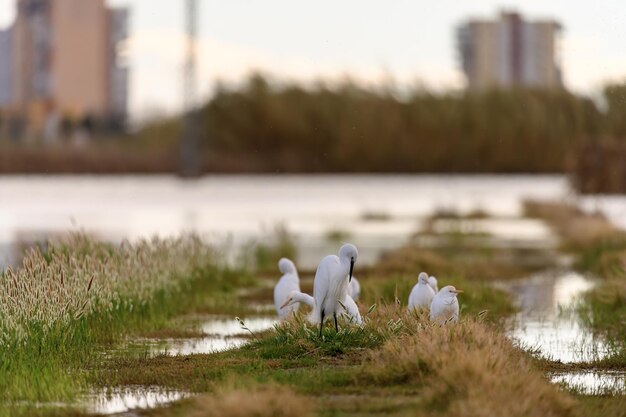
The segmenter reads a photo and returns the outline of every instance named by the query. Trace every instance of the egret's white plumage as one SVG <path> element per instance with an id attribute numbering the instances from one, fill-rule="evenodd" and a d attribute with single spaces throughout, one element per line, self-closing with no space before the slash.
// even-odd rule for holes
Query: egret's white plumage
<path id="1" fill-rule="evenodd" d="M 430 320 L 442 323 L 450 322 L 454 323 L 458 322 L 459 310 L 459 306 L 457 298 L 457 294 L 462 293 L 462 290 L 458 290 L 453 286 L 445 286 L 435 296 L 432 301 L 430 309 Z"/>
<path id="2" fill-rule="evenodd" d="M 410 310 L 417 309 L 429 309 L 435 293 L 428 283 L 428 274 L 421 272 L 418 277 L 418 282 L 413 288 L 409 296 L 408 303 L 408 307 Z"/>
<path id="3" fill-rule="evenodd" d="M 347 319 L 351 322 L 360 325 L 363 323 L 357 304 L 354 300 L 350 295 L 346 295 L 345 299 L 342 302 L 342 307 L 344 307 L 342 314 L 347 315 Z"/>
<path id="4" fill-rule="evenodd" d="M 297 306 L 301 303 L 308 305 L 311 309 L 307 318 L 311 324 L 317 324 L 319 320 L 317 318 L 315 314 L 316 311 L 314 298 L 308 294 L 298 291 L 293 290 L 289 293 L 280 308 L 285 309 L 295 305 Z"/>
<path id="5" fill-rule="evenodd" d="M 315 301 L 313 297 L 305 293 L 298 291 L 291 291 L 289 294 L 285 302 L 281 308 L 283 308 L 298 303 L 302 303 L 307 305 L 312 309 L 307 318 L 310 323 L 315 325 L 319 323 L 319 318 L 315 314 Z M 341 316 L 345 315 L 348 321 L 359 325 L 362 324 L 362 318 L 355 302 L 348 294 L 342 302 Z"/>
<path id="6" fill-rule="evenodd" d="M 339 256 L 333 255 L 328 255 L 322 259 L 317 269 L 314 281 L 314 295 L 316 315 L 320 321 L 320 338 L 325 317 L 333 316 L 335 320 L 335 327 L 338 332 L 336 318 L 336 314 L 341 312 L 341 307 L 339 302 L 345 299 L 348 293 L 348 286 L 351 277 L 354 264 L 357 260 L 358 254 L 357 248 L 353 245 L 349 244 L 345 244 L 340 249 Z"/>
<path id="7" fill-rule="evenodd" d="M 357 301 L 359 298 L 361 290 L 360 284 L 357 278 L 353 276 L 348 286 L 348 295 L 354 300 L 352 301 Z"/>
<path id="8" fill-rule="evenodd" d="M 289 293 L 293 291 L 300 291 L 299 278 L 295 264 L 290 260 L 286 258 L 281 258 L 278 263 L 279 270 L 284 274 L 282 276 L 274 288 L 274 301 L 276 310 L 278 315 L 281 320 L 285 319 L 291 315 L 292 313 L 297 311 L 299 305 L 297 304 L 292 305 L 287 308 L 281 308 Z"/>
<path id="9" fill-rule="evenodd" d="M 438 291 L 438 281 L 436 277 L 432 276 L 431 275 L 428 279 L 428 283 L 430 286 L 434 291 L 436 294 Z"/>

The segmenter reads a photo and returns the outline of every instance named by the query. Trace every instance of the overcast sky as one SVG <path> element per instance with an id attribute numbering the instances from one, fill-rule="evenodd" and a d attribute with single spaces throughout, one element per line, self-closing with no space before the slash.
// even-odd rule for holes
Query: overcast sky
<path id="1" fill-rule="evenodd" d="M 339 78 L 347 74 L 364 81 L 374 82 L 391 77 L 401 84 L 419 82 L 434 89 L 459 87 L 463 85 L 455 47 L 454 27 L 468 17 L 494 17 L 502 9 L 516 9 L 531 18 L 553 18 L 565 26 L 562 38 L 562 59 L 566 86 L 577 92 L 592 94 L 606 81 L 626 79 L 626 7 L 622 0 L 604 0 L 596 2 L 577 0 L 511 0 L 504 2 L 489 0 L 326 0 L 306 1 L 284 0 L 199 0 L 200 8 L 200 94 L 207 96 L 216 79 L 237 80 L 254 69 L 260 69 L 281 77 L 310 80 L 318 77 Z M 181 71 L 183 58 L 184 2 L 180 0 L 108 0 L 111 5 L 129 5 L 132 14 L 131 33 L 128 49 L 132 71 L 131 86 L 131 110 L 135 118 L 156 111 L 175 111 L 181 107 Z M 6 26 L 14 16 L 14 0 L 0 0 L 0 27 Z"/>

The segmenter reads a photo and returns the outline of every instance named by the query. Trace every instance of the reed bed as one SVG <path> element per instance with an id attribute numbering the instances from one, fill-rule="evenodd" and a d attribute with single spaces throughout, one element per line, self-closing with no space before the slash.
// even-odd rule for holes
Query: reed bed
<path id="1" fill-rule="evenodd" d="M 118 246 L 93 241 L 83 235 L 75 235 L 61 243 L 52 245 L 46 254 L 35 248 L 28 252 L 20 268 L 7 270 L 0 281 L 0 344 L 4 345 L 27 338 L 31 329 L 40 328 L 44 334 L 53 329 L 94 313 L 135 308 L 134 303 L 149 304 L 158 290 L 174 289 L 191 276 L 194 269 L 213 258 L 211 250 L 194 237 L 164 240 L 156 239 L 139 241 L 136 245 L 125 242 Z"/>
<path id="2" fill-rule="evenodd" d="M 0 275 L 0 403 L 41 402 L 71 400 L 87 385 L 88 376 L 84 370 L 93 366 L 93 361 L 98 360 L 98 343 L 113 342 L 131 330 L 138 330 L 157 321 L 164 321 L 179 309 L 185 293 L 192 293 L 198 281 L 211 281 L 218 276 L 214 251 L 194 236 L 171 239 L 154 239 L 116 245 L 94 241 L 83 234 L 75 234 L 61 241 L 49 244 L 45 253 L 38 249 L 29 250 L 20 267 L 15 269 L 9 268 Z"/>

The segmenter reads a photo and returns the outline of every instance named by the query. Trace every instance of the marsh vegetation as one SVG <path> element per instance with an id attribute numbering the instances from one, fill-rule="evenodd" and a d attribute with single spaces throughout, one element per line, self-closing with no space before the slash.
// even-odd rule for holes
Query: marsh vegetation
<path id="1" fill-rule="evenodd" d="M 284 251 L 295 250 L 288 232 L 282 228 L 273 243 L 259 250 L 248 248 L 254 262 L 246 270 L 225 266 L 219 252 L 193 237 L 174 240 L 152 240 L 118 246 L 100 243 L 81 235 L 50 244 L 44 252 L 34 250 L 27 255 L 21 267 L 5 271 L 1 281 L 3 344 L 1 376 L 3 397 L 0 415 L 87 415 L 89 410 L 80 404 L 86 392 L 97 390 L 122 390 L 128 387 L 162 387 L 173 404 L 135 411 L 137 415 L 158 416 L 248 415 L 253 408 L 257 415 L 459 415 L 464 416 L 491 415 L 505 411 L 507 415 L 593 416 L 620 410 L 625 401 L 619 391 L 604 400 L 567 385 L 554 385 L 554 373 L 597 369 L 623 369 L 623 353 L 583 363 L 563 364 L 507 337 L 507 319 L 519 309 L 514 296 L 493 283 L 509 282 L 563 265 L 554 259 L 568 252 L 580 270 L 607 271 L 604 258 L 621 259 L 617 243 L 620 232 L 612 230 L 599 217 L 558 205 L 544 207 L 528 202 L 527 214 L 543 218 L 558 234 L 561 243 L 552 247 L 512 246 L 482 234 L 437 232 L 435 215 L 404 247 L 389 251 L 378 263 L 357 270 L 363 291 L 360 303 L 364 326 L 342 326 L 338 334 L 328 325 L 321 339 L 301 314 L 270 328 L 251 319 L 275 314 L 262 306 L 271 301 L 271 286 L 276 278 L 270 267 Z M 462 318 L 457 326 L 439 326 L 423 315 L 406 311 L 407 296 L 420 270 L 435 272 L 441 283 L 452 283 L 466 292 L 459 297 Z M 623 309 L 622 275 L 608 275 L 582 300 L 578 311 L 583 323 L 624 351 L 622 327 L 612 314 Z M 216 330 L 196 324 L 209 313 L 242 318 L 242 331 L 229 333 L 241 347 L 218 352 L 150 350 L 146 340 L 202 340 Z M 568 234 L 567 220 L 574 217 L 587 239 L 576 233 Z M 446 221 L 484 221 L 486 216 L 446 216 Z M 302 271 L 302 289 L 310 293 L 312 271 Z M 131 350 L 122 347 L 130 340 L 138 346 Z M 599 245 L 602 254 L 590 258 Z"/>

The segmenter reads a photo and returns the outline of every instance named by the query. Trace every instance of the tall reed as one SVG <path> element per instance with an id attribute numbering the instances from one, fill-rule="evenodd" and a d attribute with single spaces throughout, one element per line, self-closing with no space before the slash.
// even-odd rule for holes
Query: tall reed
<path id="1" fill-rule="evenodd" d="M 50 244 L 46 252 L 33 248 L 26 255 L 20 267 L 7 269 L 0 277 L 0 401 L 8 402 L 33 401 L 53 401 L 72 398 L 86 383 L 85 369 L 90 361 L 97 360 L 97 343 L 117 340 L 126 330 L 139 328 L 150 321 L 164 318 L 174 309 L 179 307 L 184 293 L 191 292 L 194 282 L 214 279 L 218 270 L 214 251 L 194 236 L 172 239 L 158 239 L 144 240 L 134 243 L 124 242 L 120 246 L 95 241 L 82 234 L 76 234 L 62 241 Z"/>

